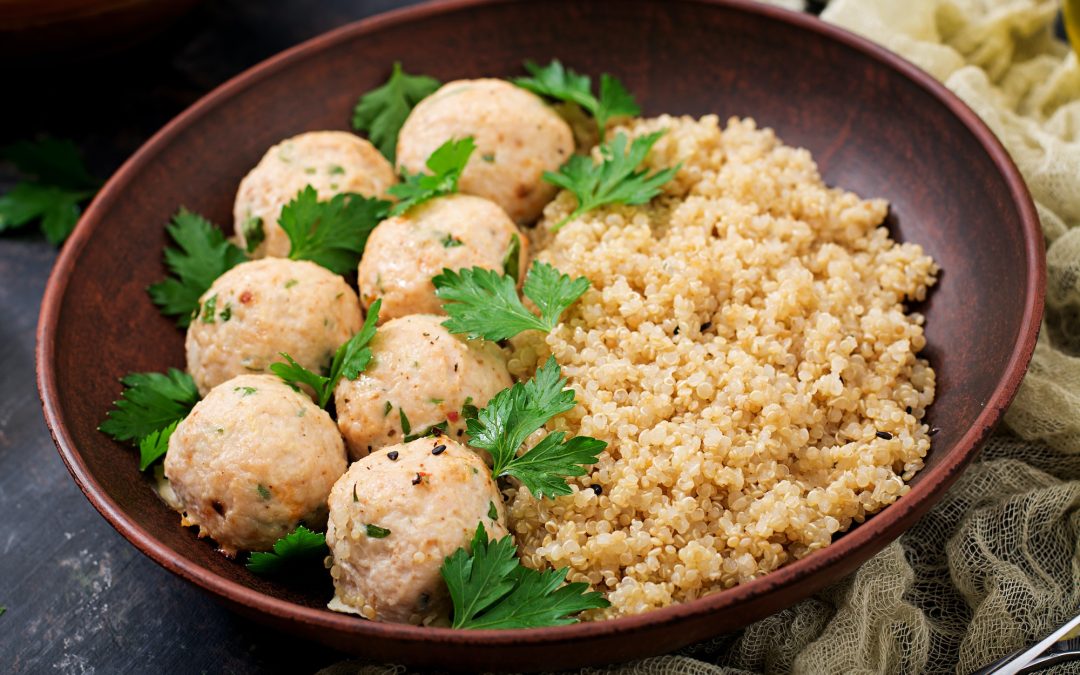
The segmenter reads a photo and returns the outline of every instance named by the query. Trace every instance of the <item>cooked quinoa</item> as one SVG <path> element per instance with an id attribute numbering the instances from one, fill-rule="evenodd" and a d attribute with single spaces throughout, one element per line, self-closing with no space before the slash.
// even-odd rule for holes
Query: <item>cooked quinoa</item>
<path id="1" fill-rule="evenodd" d="M 539 360 L 554 353 L 580 404 L 549 426 L 608 441 L 608 448 L 588 475 L 572 480 L 573 495 L 539 502 L 525 490 L 510 492 L 509 519 L 524 563 L 535 568 L 569 566 L 571 580 L 588 582 L 607 595 L 611 607 L 588 616 L 594 619 L 637 613 L 698 597 L 751 579 L 829 544 L 833 536 L 903 496 L 931 445 L 923 414 L 934 398 L 935 373 L 917 354 L 924 346 L 923 315 L 905 312 L 904 302 L 923 300 L 938 268 L 917 244 L 894 242 L 883 225 L 888 203 L 825 186 L 808 151 L 783 145 L 770 129 L 758 129 L 752 120 L 731 120 L 723 130 L 716 118 L 662 117 L 629 122 L 624 129 L 631 137 L 666 128 L 646 162 L 654 170 L 682 163 L 677 176 L 650 205 L 603 207 L 567 224 L 553 236 L 547 231 L 576 205 L 572 194 L 560 193 L 531 235 L 539 257 L 570 276 L 585 275 L 593 286 L 548 336 L 528 331 L 511 341 L 509 369 L 517 379 L 531 376 Z"/>

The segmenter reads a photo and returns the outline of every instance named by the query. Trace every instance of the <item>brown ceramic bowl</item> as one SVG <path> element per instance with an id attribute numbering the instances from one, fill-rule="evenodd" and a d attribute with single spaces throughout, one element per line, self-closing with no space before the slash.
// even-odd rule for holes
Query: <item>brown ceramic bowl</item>
<path id="1" fill-rule="evenodd" d="M 533 2 L 457 0 L 382 15 L 319 37 L 253 68 L 208 95 L 151 139 L 103 188 L 62 252 L 46 291 L 38 334 L 38 374 L 46 419 L 74 479 L 105 518 L 145 554 L 247 616 L 370 658 L 460 669 L 545 669 L 620 661 L 668 651 L 732 630 L 787 606 L 849 573 L 911 525 L 951 485 L 999 420 L 1021 381 L 1039 328 L 1044 282 L 1043 243 L 1032 202 L 1006 152 L 972 112 L 927 75 L 884 50 L 816 19 L 748 2 L 552 0 Z M 137 469 L 135 453 L 94 430 L 118 392 L 117 378 L 128 371 L 183 366 L 183 335 L 149 302 L 144 287 L 162 276 L 163 225 L 181 204 L 228 224 L 237 183 L 272 143 L 301 131 L 346 127 L 357 95 L 383 82 L 393 61 L 443 79 L 520 73 L 522 60 L 557 58 L 587 73 L 611 72 L 624 79 L 650 113 L 746 115 L 774 128 L 787 143 L 811 149 L 829 183 L 891 200 L 893 236 L 921 243 L 945 270 L 925 306 L 928 357 L 938 373 L 938 395 L 928 421 L 940 428 L 927 463 L 907 495 L 821 550 L 759 579 L 693 602 L 616 620 L 535 630 L 459 631 L 375 623 L 325 610 L 328 590 L 295 588 L 254 576 L 195 537 L 157 498 Z"/>

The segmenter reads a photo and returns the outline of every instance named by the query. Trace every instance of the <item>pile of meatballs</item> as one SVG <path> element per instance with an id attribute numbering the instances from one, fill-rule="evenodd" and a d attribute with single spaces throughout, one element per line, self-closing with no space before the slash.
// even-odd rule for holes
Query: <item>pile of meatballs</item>
<path id="1" fill-rule="evenodd" d="M 358 267 L 358 294 L 341 276 L 311 262 L 287 260 L 291 242 L 277 223 L 283 206 L 310 184 L 324 201 L 341 192 L 390 199 L 386 190 L 397 182 L 397 171 L 369 142 L 348 132 L 322 131 L 301 134 L 273 146 L 239 185 L 234 212 L 238 244 L 245 248 L 254 223 L 262 229 L 262 241 L 249 248 L 254 258 L 227 271 L 207 291 L 185 337 L 187 366 L 203 398 L 171 434 L 164 468 L 184 524 L 213 539 L 225 555 L 269 549 L 299 525 L 326 530 L 335 594 L 329 608 L 381 621 L 431 624 L 446 621 L 451 603 L 438 570 L 446 557 L 467 543 L 480 522 L 494 538 L 507 534 L 503 501 L 484 459 L 465 445 L 463 406 L 482 406 L 512 382 L 499 346 L 449 334 L 431 279 L 443 270 L 477 266 L 500 271 L 514 236 L 522 247 L 518 279 L 525 277 L 527 240 L 518 228 L 535 222 L 556 189 L 542 180 L 543 171 L 556 171 L 574 152 L 574 137 L 568 124 L 538 96 L 499 79 L 450 82 L 415 107 L 399 133 L 396 169 L 421 172 L 429 155 L 447 140 L 472 136 L 477 147 L 459 180 L 459 194 L 440 197 L 380 223 L 371 234 Z M 283 351 L 315 373 L 327 368 L 336 349 L 360 330 L 366 309 L 381 298 L 380 325 L 371 343 L 373 360 L 356 380 L 341 379 L 334 393 L 336 420 L 309 397 L 269 373 Z M 405 442 L 408 434 L 444 423 L 446 432 Z"/>

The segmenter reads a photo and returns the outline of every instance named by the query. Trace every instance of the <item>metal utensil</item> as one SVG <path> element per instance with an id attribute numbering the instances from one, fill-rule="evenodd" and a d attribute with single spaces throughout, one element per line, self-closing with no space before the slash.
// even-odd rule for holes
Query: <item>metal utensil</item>
<path id="1" fill-rule="evenodd" d="M 1080 613 L 1034 646 L 1026 649 L 1018 650 L 976 671 L 971 675 L 1013 675 L 1033 673 L 1055 664 L 1080 659 Z"/>

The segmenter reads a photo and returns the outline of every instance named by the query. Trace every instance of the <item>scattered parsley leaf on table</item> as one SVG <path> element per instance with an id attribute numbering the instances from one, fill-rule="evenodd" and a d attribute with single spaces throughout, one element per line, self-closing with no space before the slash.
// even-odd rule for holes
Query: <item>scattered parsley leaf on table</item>
<path id="1" fill-rule="evenodd" d="M 88 172 L 76 146 L 71 141 L 44 138 L 38 141 L 21 141 L 0 150 L 0 158 L 12 162 L 25 178 L 10 191 L 0 197 L 0 231 L 20 227 L 35 220 L 40 220 L 41 229 L 50 243 L 57 245 L 63 242 L 73 229 L 81 213 L 80 204 L 95 194 L 100 182 Z"/>
<path id="2" fill-rule="evenodd" d="M 542 311 L 539 317 L 527 309 L 517 295 L 516 280 L 510 275 L 478 267 L 466 268 L 456 271 L 445 269 L 433 279 L 437 297 L 443 301 L 443 307 L 450 318 L 442 324 L 452 333 L 465 334 L 471 339 L 482 337 L 488 340 L 497 341 L 510 338 L 525 330 L 532 329 L 549 332 L 555 327 L 563 311 L 575 302 L 589 287 L 589 281 L 584 277 L 571 278 L 546 263 L 534 260 L 523 286 L 523 293 Z"/>
<path id="3" fill-rule="evenodd" d="M 163 315 L 177 316 L 177 325 L 187 327 L 199 309 L 199 299 L 219 276 L 247 259 L 242 250 L 226 240 L 225 235 L 222 231 L 200 215 L 181 208 L 167 227 L 167 232 L 180 248 L 167 247 L 164 251 L 165 264 L 174 275 L 148 287 L 148 293 Z"/>
<path id="4" fill-rule="evenodd" d="M 518 451 L 527 438 L 554 417 L 572 409 L 575 404 L 575 393 L 566 387 L 566 381 L 553 357 L 549 358 L 530 381 L 517 383 L 497 394 L 478 414 L 477 418 L 467 420 L 469 445 L 489 452 L 492 458 L 492 472 L 495 477 L 512 476 L 518 480 L 539 499 L 545 496 L 553 497 L 573 492 L 564 480 L 569 476 L 579 476 L 587 473 L 582 466 L 596 463 L 600 452 L 607 446 L 605 442 L 586 436 L 578 436 L 564 442 L 565 432 L 554 432 L 547 435 L 532 449 L 519 456 Z"/>
<path id="5" fill-rule="evenodd" d="M 152 434 L 160 432 L 184 418 L 199 400 L 199 395 L 191 375 L 171 367 L 166 373 L 131 373 L 120 380 L 125 387 L 119 400 L 114 402 L 114 408 L 107 413 L 107 418 L 98 429 L 119 441 L 139 442 Z"/>
<path id="6" fill-rule="evenodd" d="M 325 408 L 329 402 L 338 383 L 342 377 L 354 381 L 366 368 L 373 356 L 369 344 L 375 333 L 382 300 L 376 300 L 369 309 L 364 324 L 358 333 L 337 349 L 327 376 L 312 372 L 302 366 L 286 353 L 280 354 L 288 363 L 274 363 L 269 366 L 273 373 L 290 385 L 305 384 L 314 389 L 320 407 Z"/>
<path id="7" fill-rule="evenodd" d="M 634 139 L 627 153 L 627 137 L 620 132 L 611 142 L 601 145 L 602 162 L 595 165 L 590 157 L 579 155 L 572 156 L 557 173 L 544 172 L 544 180 L 571 192 L 577 197 L 578 205 L 572 213 L 551 228 L 554 232 L 571 220 L 597 207 L 617 203 L 632 205 L 645 204 L 660 193 L 660 187 L 669 181 L 675 176 L 681 165 L 654 172 L 650 176 L 647 169 L 637 170 L 664 131 L 658 131 Z"/>
<path id="8" fill-rule="evenodd" d="M 618 79 L 606 73 L 601 75 L 600 94 L 599 99 L 591 93 L 591 78 L 566 68 L 558 60 L 554 60 L 545 67 L 529 61 L 524 64 L 531 77 L 514 78 L 513 83 L 534 93 L 545 97 L 575 103 L 589 112 L 596 119 L 601 141 L 605 136 L 607 123 L 612 118 L 622 116 L 635 116 L 640 114 L 640 108 L 630 93 Z"/>
<path id="9" fill-rule="evenodd" d="M 453 628 L 476 629 L 508 629 L 563 625 L 577 622 L 573 615 L 585 610 L 606 607 L 610 604 L 599 593 L 590 591 L 587 583 L 577 582 L 563 585 L 568 568 L 541 572 L 522 566 L 515 555 L 516 548 L 510 535 L 491 542 L 482 523 L 479 523 L 471 543 L 471 553 L 462 547 L 446 558 L 440 570 L 451 596 L 453 607 Z"/>
<path id="10" fill-rule="evenodd" d="M 139 467 L 140 471 L 144 471 L 167 453 L 169 439 L 181 420 L 177 420 L 165 428 L 150 433 L 139 441 L 140 459 Z"/>
<path id="11" fill-rule="evenodd" d="M 328 554 L 324 533 L 315 532 L 300 524 L 293 532 L 279 539 L 274 543 L 272 552 L 251 552 L 246 567 L 257 574 L 275 574 L 314 560 L 320 560 Z"/>
<path id="12" fill-rule="evenodd" d="M 431 173 L 420 172 L 413 174 L 403 171 L 403 182 L 390 187 L 388 192 L 399 199 L 390 212 L 391 215 L 399 215 L 420 204 L 440 196 L 456 193 L 458 189 L 458 182 L 475 147 L 474 139 L 470 136 L 459 140 L 448 140 L 433 152 L 425 163 Z"/>
<path id="13" fill-rule="evenodd" d="M 392 164 L 395 160 L 397 140 L 399 132 L 411 111 L 420 101 L 436 91 L 441 84 L 436 78 L 420 75 L 411 75 L 403 71 L 400 62 L 394 62 L 391 76 L 385 84 L 364 94 L 359 100 L 354 109 L 352 123 L 354 130 L 367 133 L 371 141 Z"/>
<path id="14" fill-rule="evenodd" d="M 370 233 L 387 214 L 391 203 L 382 200 L 351 193 L 337 195 L 326 201 L 319 201 L 316 190 L 310 185 L 299 192 L 282 210 L 279 223 L 291 242 L 289 259 L 312 261 L 338 274 L 344 274 L 355 270 Z"/>

